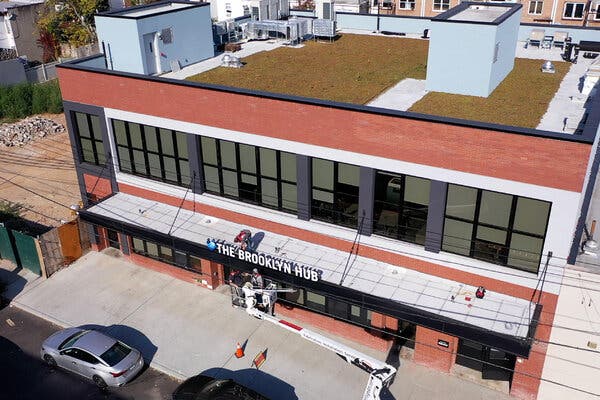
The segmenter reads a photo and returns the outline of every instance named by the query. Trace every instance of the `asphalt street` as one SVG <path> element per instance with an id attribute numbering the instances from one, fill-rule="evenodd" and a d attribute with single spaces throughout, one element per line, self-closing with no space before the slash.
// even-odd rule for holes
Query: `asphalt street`
<path id="1" fill-rule="evenodd" d="M 0 304 L 0 381 L 1 393 L 0 398 L 25 400 L 54 399 L 118 400 L 133 399 L 155 400 L 171 398 L 171 394 L 180 382 L 151 368 L 147 368 L 131 382 L 120 388 L 111 388 L 107 391 L 101 391 L 92 382 L 63 370 L 54 370 L 46 366 L 39 357 L 39 350 L 42 342 L 54 332 L 61 328 L 19 309 L 6 304 Z"/>

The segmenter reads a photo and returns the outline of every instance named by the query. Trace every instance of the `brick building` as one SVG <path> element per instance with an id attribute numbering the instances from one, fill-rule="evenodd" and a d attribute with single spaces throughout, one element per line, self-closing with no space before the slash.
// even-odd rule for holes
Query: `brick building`
<path id="1" fill-rule="evenodd" d="M 587 189 L 596 153 L 599 113 L 591 113 L 577 135 L 420 114 L 151 76 L 107 69 L 102 55 L 61 64 L 58 74 L 83 202 L 80 218 L 89 223 L 95 250 L 114 246 L 132 261 L 213 289 L 225 283 L 231 271 L 259 268 L 264 277 L 297 291 L 282 297 L 279 312 L 308 321 L 333 333 L 386 350 L 395 344 L 390 338 L 403 338 L 415 361 L 448 373 L 458 365 L 478 371 L 481 378 L 507 382 L 514 397 L 536 398 L 560 287 L 560 278 L 565 264 L 573 261 L 578 252 L 590 193 Z M 232 243 L 236 232 L 246 227 L 262 239 L 255 252 L 243 252 Z M 216 252 L 208 248 L 207 239 L 221 244 Z M 477 287 L 487 289 L 483 300 L 475 297 Z M 598 109 L 597 97 L 590 107 Z"/>

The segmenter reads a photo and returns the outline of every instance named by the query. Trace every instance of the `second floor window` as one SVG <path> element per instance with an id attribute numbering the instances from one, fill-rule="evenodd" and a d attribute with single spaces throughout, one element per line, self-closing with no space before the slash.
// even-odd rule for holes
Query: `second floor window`
<path id="1" fill-rule="evenodd" d="M 583 16 L 585 4 L 583 3 L 566 3 L 564 9 L 563 18 L 568 19 L 583 19 Z"/>
<path id="2" fill-rule="evenodd" d="M 81 161 L 98 165 L 104 165 L 106 161 L 106 158 L 104 150 L 100 125 L 100 120 L 98 116 L 77 112 L 74 113 L 75 119 L 76 132 L 80 143 L 80 157 Z"/>
<path id="3" fill-rule="evenodd" d="M 190 170 L 188 158 L 187 134 L 166 129 L 113 119 L 112 123 L 119 161 L 120 171 L 127 173 L 141 176 L 151 179 L 186 187 L 190 184 Z"/>
<path id="4" fill-rule="evenodd" d="M 415 8 L 415 1 L 413 0 L 400 0 L 398 4 L 399 4 L 399 9 L 408 10 L 414 10 Z"/>
<path id="5" fill-rule="evenodd" d="M 434 0 L 433 5 L 433 11 L 445 11 L 449 9 L 450 7 L 450 0 Z"/>
<path id="6" fill-rule="evenodd" d="M 529 14 L 538 15 L 542 14 L 543 6 L 543 1 L 536 0 L 532 0 L 529 4 Z"/>

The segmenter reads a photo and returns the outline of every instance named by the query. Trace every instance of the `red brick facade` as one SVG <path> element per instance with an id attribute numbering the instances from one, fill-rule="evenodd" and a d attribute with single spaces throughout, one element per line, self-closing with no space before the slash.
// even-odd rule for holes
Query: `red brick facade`
<path id="1" fill-rule="evenodd" d="M 455 354 L 458 348 L 458 338 L 419 326 L 417 326 L 415 344 L 414 361 L 443 372 L 450 372 L 455 360 Z M 441 340 L 448 344 L 447 348 L 437 343 Z"/>
<path id="2" fill-rule="evenodd" d="M 84 182 L 85 182 L 86 192 L 91 194 L 94 198 L 93 201 L 98 201 L 112 194 L 112 190 L 110 180 L 106 178 L 102 178 L 87 174 L 83 174 Z"/>
<path id="3" fill-rule="evenodd" d="M 63 100 L 83 103 L 244 132 L 280 139 L 361 153 L 420 164 L 424 163 L 423 155 L 427 155 L 426 163 L 430 166 L 579 192 L 582 188 L 591 146 L 586 144 L 492 131 L 483 129 L 321 106 L 226 92 L 100 73 L 59 68 L 58 72 Z"/>

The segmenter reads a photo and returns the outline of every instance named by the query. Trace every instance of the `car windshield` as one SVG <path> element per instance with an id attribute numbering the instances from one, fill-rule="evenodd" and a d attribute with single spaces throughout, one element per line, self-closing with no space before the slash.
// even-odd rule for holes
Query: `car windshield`
<path id="1" fill-rule="evenodd" d="M 79 331 L 71 335 L 66 339 L 58 346 L 58 350 L 61 350 L 65 348 L 68 348 L 74 345 L 76 341 L 88 332 L 89 331 Z"/>
<path id="2" fill-rule="evenodd" d="M 120 342 L 116 342 L 116 343 L 99 357 L 106 362 L 109 366 L 113 366 L 117 364 L 121 361 L 131 352 L 131 348 Z"/>

